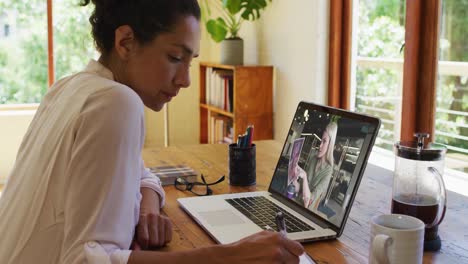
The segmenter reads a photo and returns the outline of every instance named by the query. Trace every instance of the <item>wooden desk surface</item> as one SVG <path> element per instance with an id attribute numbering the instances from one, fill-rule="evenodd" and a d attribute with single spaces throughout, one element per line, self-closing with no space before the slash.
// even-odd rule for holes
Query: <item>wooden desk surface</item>
<path id="1" fill-rule="evenodd" d="M 370 227 L 369 222 L 371 216 L 390 212 L 392 180 L 392 172 L 369 164 L 361 184 L 343 234 L 339 239 L 322 242 L 315 242 L 304 244 L 306 251 L 310 254 L 320 263 L 367 263 Z M 176 147 L 145 149 L 142 154 L 147 166 L 185 164 L 190 166 L 206 176 L 208 181 L 214 181 L 222 175 L 228 176 L 227 145 L 190 145 Z M 436 253 L 424 253 L 424 263 L 468 263 L 468 197 L 448 191 L 448 204 L 445 218 L 439 229 L 439 233 L 442 239 L 442 249 Z M 173 186 L 165 187 L 167 199 L 164 211 L 172 220 L 174 227 L 174 234 L 173 241 L 163 251 L 172 251 L 190 249 L 214 244 L 215 242 L 177 204 L 176 198 L 192 196 L 190 192 L 177 191 Z M 282 146 L 281 142 L 270 140 L 256 142 L 257 148 L 257 185 L 250 187 L 240 187 L 230 186 L 227 180 L 213 187 L 214 194 L 267 190 L 277 162 Z"/>

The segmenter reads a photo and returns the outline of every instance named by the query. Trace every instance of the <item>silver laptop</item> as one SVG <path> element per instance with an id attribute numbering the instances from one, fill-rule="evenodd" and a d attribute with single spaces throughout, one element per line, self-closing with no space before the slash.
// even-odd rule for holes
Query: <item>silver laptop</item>
<path id="1" fill-rule="evenodd" d="M 224 244 L 233 242 L 263 230 L 276 230 L 275 219 L 276 212 L 282 211 L 285 216 L 288 238 L 302 242 L 338 238 L 342 233 L 354 199 L 380 126 L 380 119 L 307 102 L 300 102 L 295 113 L 268 190 L 259 192 L 250 192 L 178 199 L 180 206 L 219 243 Z"/>

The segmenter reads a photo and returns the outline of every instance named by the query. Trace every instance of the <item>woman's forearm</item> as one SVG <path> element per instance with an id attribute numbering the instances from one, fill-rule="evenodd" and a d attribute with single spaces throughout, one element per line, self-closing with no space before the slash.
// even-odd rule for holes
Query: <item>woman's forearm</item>
<path id="1" fill-rule="evenodd" d="M 160 212 L 160 198 L 158 194 L 150 188 L 143 187 L 139 189 L 142 195 L 142 198 L 140 206 L 141 213 L 154 213 L 159 214 Z"/>
<path id="2" fill-rule="evenodd" d="M 298 263 L 299 257 L 304 251 L 303 247 L 297 242 L 288 239 L 277 232 L 262 231 L 230 244 L 222 245 L 216 245 L 184 251 L 172 252 L 142 251 L 132 251 L 127 264 L 140 264 L 167 263 L 174 264 L 197 263 L 218 264 L 225 263 L 248 264 L 268 264 L 291 263 Z"/>

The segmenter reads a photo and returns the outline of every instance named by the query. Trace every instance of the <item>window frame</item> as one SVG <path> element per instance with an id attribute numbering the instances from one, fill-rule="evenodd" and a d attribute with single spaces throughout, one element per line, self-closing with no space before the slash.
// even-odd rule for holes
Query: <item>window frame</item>
<path id="1" fill-rule="evenodd" d="M 414 139 L 414 133 L 419 132 L 431 133 L 431 141 L 435 140 L 435 119 L 436 103 L 438 54 L 439 32 L 440 24 L 441 0 L 426 1 L 422 0 L 407 0 L 406 3 L 405 47 L 403 77 L 402 106 L 401 133 L 401 140 L 410 141 Z"/>
<path id="2" fill-rule="evenodd" d="M 329 53 L 328 86 L 328 105 L 334 107 L 345 109 L 350 109 L 351 77 L 351 63 L 352 41 L 352 18 L 353 14 L 352 9 L 354 1 L 352 0 L 332 0 L 330 3 L 330 16 L 329 25 L 330 29 L 329 34 Z"/>
<path id="3" fill-rule="evenodd" d="M 55 77 L 54 56 L 54 43 L 53 38 L 54 40 L 53 33 L 53 0 L 47 0 L 47 21 L 48 41 L 47 39 L 48 45 L 48 51 L 47 55 L 48 59 L 48 81 L 49 89 L 55 81 Z"/>

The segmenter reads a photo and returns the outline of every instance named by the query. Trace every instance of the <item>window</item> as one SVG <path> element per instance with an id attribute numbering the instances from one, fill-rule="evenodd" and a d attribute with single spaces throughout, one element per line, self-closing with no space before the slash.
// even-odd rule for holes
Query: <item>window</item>
<path id="1" fill-rule="evenodd" d="M 468 0 L 411 0 L 382 0 L 378 1 L 366 0 L 337 0 L 331 1 L 330 40 L 330 59 L 329 74 L 330 84 L 337 83 L 329 86 L 329 104 L 336 107 L 346 108 L 380 117 L 382 121 L 382 127 L 375 146 L 390 150 L 396 140 L 413 140 L 413 132 L 430 132 L 433 141 L 447 145 L 448 150 L 447 167 L 468 172 L 468 50 L 466 28 L 468 28 Z M 341 27 L 333 27 L 336 17 L 342 17 Z M 343 47 L 337 52 L 335 43 Z M 330 100 L 330 94 L 332 98 L 341 98 L 341 101 Z M 346 23 L 353 25 L 346 28 Z"/>
<path id="2" fill-rule="evenodd" d="M 357 37 L 353 44 L 356 46 L 353 58 L 355 73 L 351 75 L 351 110 L 379 117 L 382 123 L 375 145 L 387 149 L 391 150 L 395 141 L 399 140 L 400 134 L 403 69 L 403 45 L 405 37 L 405 8 L 404 1 L 397 0 L 387 1 L 359 0 L 357 24 L 354 31 Z"/>
<path id="3" fill-rule="evenodd" d="M 78 1 L 74 0 L 72 1 L 54 1 L 53 9 L 54 27 L 54 50 L 55 72 L 55 76 L 57 80 L 71 74 L 82 70 L 91 58 L 96 57 L 96 51 L 91 34 L 91 26 L 88 20 L 92 12 L 92 4 L 85 7 L 77 5 Z"/>
<path id="4" fill-rule="evenodd" d="M 0 10 L 4 13 L 0 17 L 0 23 L 3 23 L 3 37 L 0 37 L 0 104 L 12 104 L 39 103 L 49 86 L 48 79 L 50 78 L 48 70 L 53 69 L 52 73 L 58 78 L 74 73 L 83 68 L 94 53 L 94 49 L 88 18 L 91 13 L 91 7 L 82 7 L 78 5 L 79 1 L 59 1 L 33 0 L 29 1 L 19 0 L 11 0 L 0 3 Z M 48 32 L 47 7 L 53 7 L 52 17 L 53 25 L 53 32 Z M 53 49 L 48 48 L 48 36 L 53 36 Z M 48 63 L 49 56 L 53 59 L 54 63 Z"/>
<path id="5" fill-rule="evenodd" d="M 436 142 L 441 143 L 446 145 L 448 149 L 447 160 L 448 166 L 461 171 L 468 172 L 468 43 L 468 1 L 456 0 L 443 0 L 442 7 L 440 37 L 436 107 L 436 121 L 435 126 Z"/>

